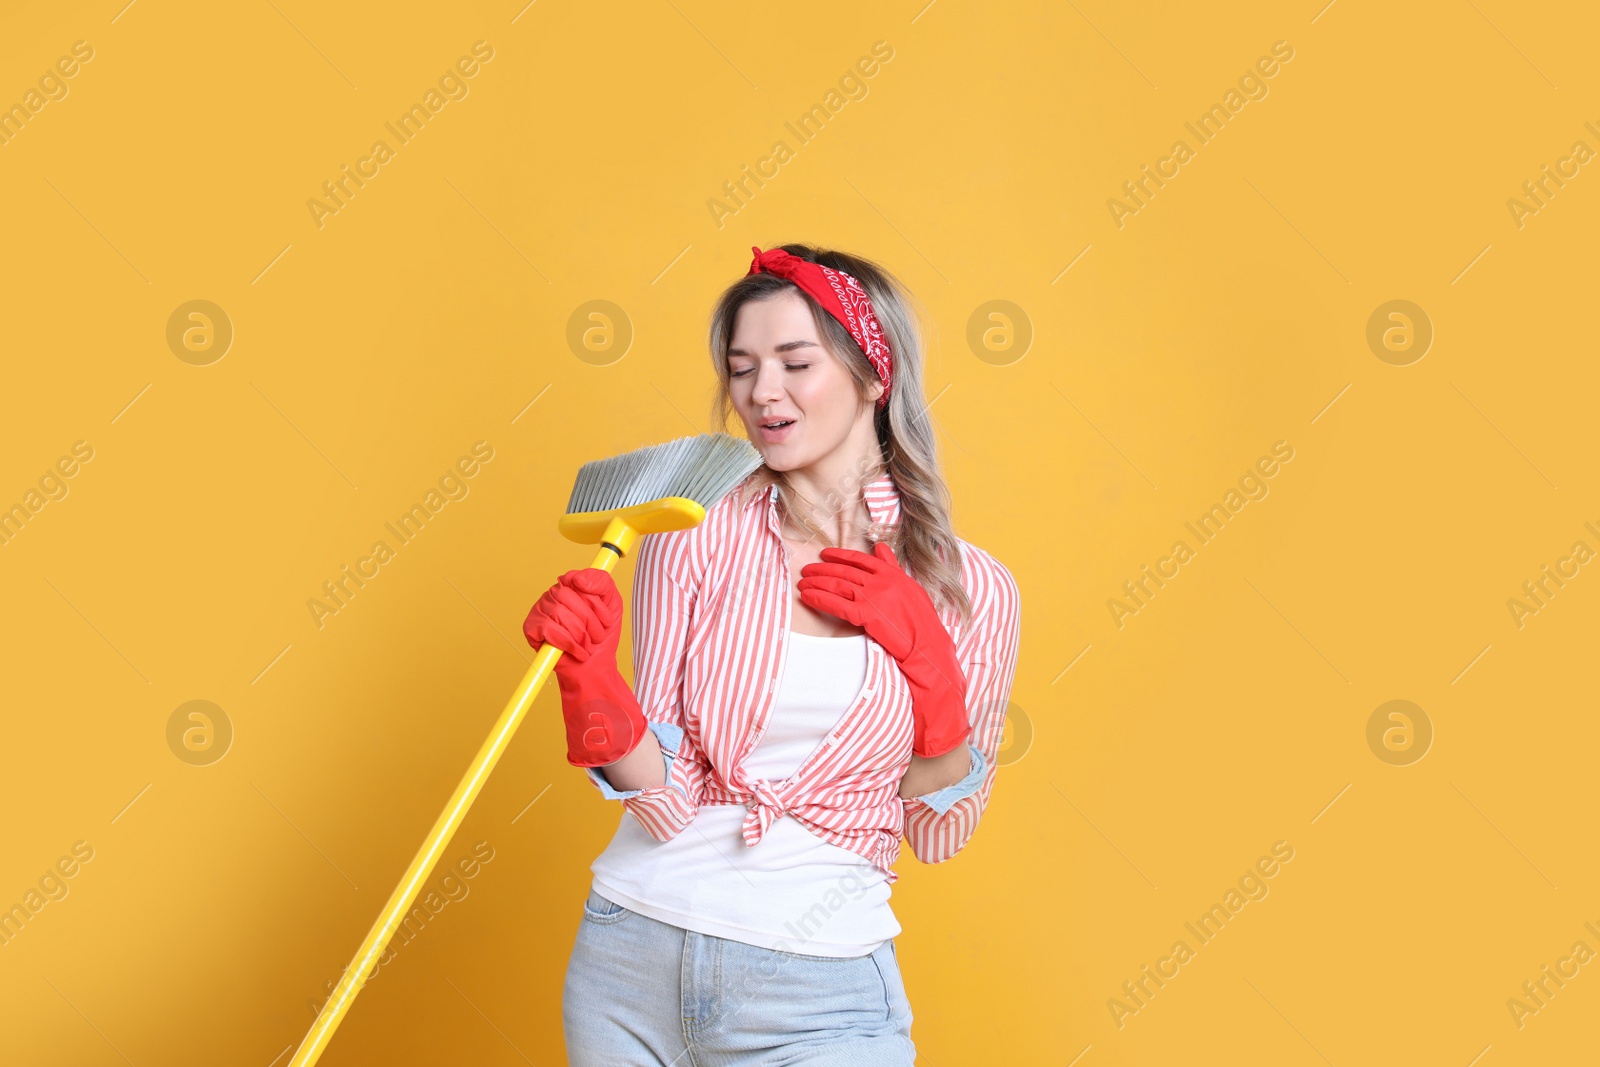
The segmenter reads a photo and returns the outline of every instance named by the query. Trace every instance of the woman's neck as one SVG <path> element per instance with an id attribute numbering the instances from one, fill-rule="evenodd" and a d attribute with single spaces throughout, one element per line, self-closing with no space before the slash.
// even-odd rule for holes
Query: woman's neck
<path id="1" fill-rule="evenodd" d="M 863 544 L 868 541 L 867 533 L 871 525 L 870 513 L 863 505 L 832 515 L 808 515 L 812 523 L 820 529 L 824 539 L 823 543 L 847 547 Z M 817 539 L 790 517 L 783 525 L 783 535 L 792 541 L 799 542 Z M 805 507 L 804 502 L 798 502 L 796 506 Z"/>
<path id="2" fill-rule="evenodd" d="M 823 471 L 821 463 L 788 472 L 784 475 L 792 505 L 833 544 L 846 545 L 864 543 L 872 520 L 864 499 L 863 488 L 882 475 L 882 462 L 875 466 L 866 456 L 857 461 Z M 794 517 L 786 517 L 785 532 L 796 540 L 806 540 L 810 535 Z"/>
<path id="3" fill-rule="evenodd" d="M 811 503 L 812 510 L 821 516 L 845 514 L 862 499 L 864 487 L 883 475 L 888 466 L 875 449 L 872 454 L 861 454 L 851 458 L 838 457 L 836 453 L 805 467 L 793 469 L 783 473 L 784 480 L 793 491 Z"/>

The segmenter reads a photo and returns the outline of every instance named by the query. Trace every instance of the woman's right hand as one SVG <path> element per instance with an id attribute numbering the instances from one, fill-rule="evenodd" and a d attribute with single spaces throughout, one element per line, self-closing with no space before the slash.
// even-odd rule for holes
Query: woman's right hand
<path id="1" fill-rule="evenodd" d="M 561 649 L 565 655 L 557 663 L 558 671 L 569 656 L 575 663 L 585 663 L 598 653 L 610 652 L 614 667 L 623 610 L 622 599 L 609 572 L 592 567 L 567 571 L 535 603 L 524 623 L 524 635 L 535 650 L 548 642 Z"/>
<path id="2" fill-rule="evenodd" d="M 609 572 L 593 567 L 567 571 L 537 600 L 524 623 L 524 635 L 535 650 L 548 643 L 563 650 L 554 667 L 560 689 L 568 742 L 568 762 L 574 766 L 593 767 L 613 763 L 635 749 L 648 728 L 638 701 L 616 667 L 624 603 Z"/>

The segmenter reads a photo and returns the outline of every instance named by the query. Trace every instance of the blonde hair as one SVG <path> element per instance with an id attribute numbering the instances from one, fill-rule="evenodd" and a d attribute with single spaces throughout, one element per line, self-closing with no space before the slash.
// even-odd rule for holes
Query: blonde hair
<path id="1" fill-rule="evenodd" d="M 898 527 L 871 526 L 869 540 L 887 540 L 904 567 L 929 593 L 937 608 L 952 607 L 964 626 L 971 618 L 971 604 L 960 582 L 960 548 L 950 519 L 951 499 L 938 462 L 936 440 L 922 389 L 923 348 L 914 299 L 899 281 L 876 263 L 847 253 L 788 243 L 780 247 L 793 256 L 850 274 L 864 286 L 893 352 L 892 382 L 886 404 L 874 412 L 874 424 L 883 462 L 852 473 L 847 485 L 828 492 L 828 507 L 837 507 L 887 470 L 899 495 L 900 514 Z M 745 275 L 724 290 L 711 316 L 707 341 L 718 382 L 711 413 L 714 426 L 726 428 L 735 414 L 728 357 L 737 311 L 745 301 L 769 299 L 787 290 L 800 293 L 808 305 L 823 343 L 848 370 L 864 402 L 878 375 L 849 331 L 797 284 L 764 271 Z M 742 503 L 775 484 L 782 513 L 814 539 L 828 546 L 832 540 L 810 520 L 784 473 L 763 465 L 746 481 Z"/>

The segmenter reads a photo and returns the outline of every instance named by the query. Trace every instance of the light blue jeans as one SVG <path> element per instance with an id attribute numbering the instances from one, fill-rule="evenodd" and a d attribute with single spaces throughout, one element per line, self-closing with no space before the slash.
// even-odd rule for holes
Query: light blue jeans
<path id="1" fill-rule="evenodd" d="M 910 1036 L 912 1018 L 892 939 L 867 956 L 831 958 L 771 950 L 680 928 L 624 908 L 590 889 L 563 985 L 563 1020 L 569 1067 L 790 1067 L 910 1067 L 916 1052 Z"/>

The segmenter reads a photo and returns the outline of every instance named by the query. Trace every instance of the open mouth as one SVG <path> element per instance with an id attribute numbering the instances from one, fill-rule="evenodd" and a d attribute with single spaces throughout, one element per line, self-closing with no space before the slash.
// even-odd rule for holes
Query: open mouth
<path id="1" fill-rule="evenodd" d="M 778 444 L 787 440 L 796 420 L 782 419 L 771 419 L 758 423 L 760 438 L 768 444 Z"/>

